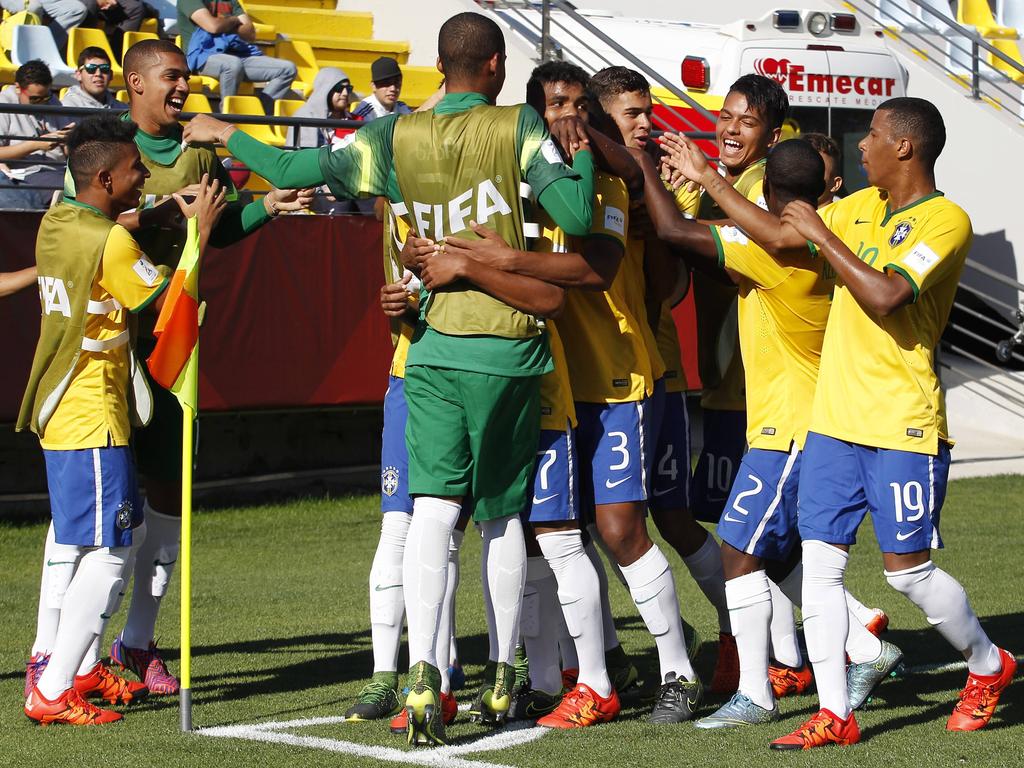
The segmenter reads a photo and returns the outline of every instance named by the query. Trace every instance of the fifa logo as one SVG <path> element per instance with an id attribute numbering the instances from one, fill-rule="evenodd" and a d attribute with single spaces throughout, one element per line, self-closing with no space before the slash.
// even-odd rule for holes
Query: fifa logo
<path id="1" fill-rule="evenodd" d="M 417 231 L 424 237 L 430 236 L 437 242 L 446 236 L 467 230 L 470 219 L 484 225 L 493 216 L 502 216 L 510 214 L 512 209 L 491 179 L 486 179 L 477 185 L 476 189 L 470 188 L 444 204 L 431 204 L 413 201 L 412 211 Z"/>
<path id="2" fill-rule="evenodd" d="M 71 314 L 70 302 L 64 281 L 59 278 L 44 276 L 39 276 L 38 281 L 41 301 L 43 305 L 43 310 L 46 315 L 56 312 L 70 318 Z"/>

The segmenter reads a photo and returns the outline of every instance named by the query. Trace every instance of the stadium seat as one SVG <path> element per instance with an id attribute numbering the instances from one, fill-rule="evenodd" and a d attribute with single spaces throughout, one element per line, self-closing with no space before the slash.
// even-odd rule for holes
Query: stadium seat
<path id="1" fill-rule="evenodd" d="M 314 80 L 320 68 L 312 48 L 307 41 L 296 40 L 282 40 L 277 43 L 275 56 L 293 62 L 297 68 L 297 76 L 291 87 L 306 99 L 311 93 Z"/>
<path id="2" fill-rule="evenodd" d="M 124 85 L 123 72 L 120 62 L 114 55 L 106 35 L 102 30 L 93 28 L 77 27 L 68 30 L 68 41 L 66 61 L 73 71 L 77 64 L 78 56 L 84 48 L 93 46 L 105 50 L 112 61 L 113 77 L 111 85 L 115 87 Z"/>
<path id="3" fill-rule="evenodd" d="M 128 31 L 124 33 L 123 44 L 123 48 L 125 51 L 135 44 L 143 40 L 150 39 L 157 39 L 159 38 L 158 34 L 149 32 L 137 31 Z"/>
<path id="4" fill-rule="evenodd" d="M 294 99 L 277 99 L 274 103 L 274 116 L 281 117 L 286 117 L 291 116 L 300 108 L 305 104 L 305 101 Z M 283 141 L 287 138 L 288 126 L 272 126 L 272 128 Z"/>
<path id="5" fill-rule="evenodd" d="M 17 68 L 9 59 L 6 53 L 0 49 L 0 84 L 6 85 L 14 82 L 14 76 Z"/>
<path id="6" fill-rule="evenodd" d="M 115 98 L 119 101 L 128 105 L 129 101 L 129 95 L 127 90 L 119 90 L 115 92 Z"/>
<path id="7" fill-rule="evenodd" d="M 960 0 L 957 4 L 957 20 L 960 24 L 975 28 L 979 35 L 987 39 L 1014 39 L 1018 37 L 1017 30 L 997 24 L 987 0 Z"/>
<path id="8" fill-rule="evenodd" d="M 236 95 L 223 98 L 221 102 L 221 112 L 225 114 L 250 115 L 266 116 L 266 114 L 258 97 L 254 96 L 242 96 Z M 275 132 L 271 126 L 264 124 L 238 124 L 237 128 L 262 142 L 276 146 L 283 146 L 284 139 Z"/>
<path id="9" fill-rule="evenodd" d="M 183 112 L 202 113 L 213 113 L 214 111 L 208 98 L 205 94 L 199 93 L 190 93 L 186 99 L 183 108 Z"/>
<path id="10" fill-rule="evenodd" d="M 59 86 L 76 84 L 73 75 L 75 68 L 65 64 L 61 57 L 51 31 L 48 26 L 36 25 L 20 25 L 14 28 L 12 39 L 11 61 L 16 67 L 34 59 L 42 60 L 49 67 L 54 79 L 54 84 Z"/>
<path id="11" fill-rule="evenodd" d="M 991 44 L 999 51 L 1014 61 L 1024 70 L 1024 62 L 1019 45 L 1015 40 L 994 39 Z M 991 53 L 989 55 L 991 65 L 1010 79 L 1019 84 L 1024 84 L 1024 72 L 1020 71 Z"/>

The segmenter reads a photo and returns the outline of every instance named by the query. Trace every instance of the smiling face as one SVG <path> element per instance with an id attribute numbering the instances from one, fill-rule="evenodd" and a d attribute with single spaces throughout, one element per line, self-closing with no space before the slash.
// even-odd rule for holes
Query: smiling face
<path id="1" fill-rule="evenodd" d="M 144 184 L 150 173 L 142 161 L 138 148 L 134 143 L 121 145 L 121 150 L 117 161 L 106 174 L 110 177 L 106 180 L 113 205 L 114 216 L 138 206 Z"/>
<path id="2" fill-rule="evenodd" d="M 188 82 L 189 70 L 183 54 L 161 51 L 138 72 L 128 73 L 129 92 L 131 96 L 133 118 L 138 123 L 144 122 L 154 124 L 160 128 L 168 128 L 177 125 L 185 100 L 189 94 L 189 86 Z"/>
<path id="3" fill-rule="evenodd" d="M 98 100 L 102 100 L 112 78 L 112 70 L 109 61 L 96 57 L 92 57 L 85 60 L 82 66 L 75 70 L 74 75 L 83 91 Z"/>
<path id="4" fill-rule="evenodd" d="M 609 98 L 602 105 L 605 111 L 619 129 L 625 146 L 638 149 L 643 149 L 650 139 L 651 126 L 652 102 L 649 92 L 632 91 L 617 94 Z"/>
<path id="5" fill-rule="evenodd" d="M 748 167 L 766 156 L 769 150 L 778 140 L 780 130 L 769 126 L 761 109 L 750 108 L 745 95 L 737 91 L 730 91 L 725 100 L 719 114 L 715 130 L 720 158 L 728 174 L 733 177 L 737 176 Z"/>

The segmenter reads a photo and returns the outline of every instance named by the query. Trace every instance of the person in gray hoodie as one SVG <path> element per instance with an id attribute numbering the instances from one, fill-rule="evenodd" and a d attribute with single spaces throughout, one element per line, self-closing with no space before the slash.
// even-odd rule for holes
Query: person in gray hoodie
<path id="1" fill-rule="evenodd" d="M 108 54 L 100 47 L 90 46 L 83 49 L 79 55 L 74 75 L 79 84 L 69 88 L 61 101 L 66 107 L 110 108 L 116 106 L 124 110 L 127 106 L 118 101 L 109 88 L 112 77 L 111 61 Z"/>

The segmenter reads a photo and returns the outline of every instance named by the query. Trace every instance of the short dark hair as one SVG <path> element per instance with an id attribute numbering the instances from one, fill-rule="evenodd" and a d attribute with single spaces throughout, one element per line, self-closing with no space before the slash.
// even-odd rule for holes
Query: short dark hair
<path id="1" fill-rule="evenodd" d="M 535 108 L 539 113 L 543 114 L 545 104 L 544 85 L 561 82 L 579 85 L 586 90 L 591 79 L 582 68 L 569 62 L 559 61 L 549 61 L 538 66 L 533 70 L 526 86 L 526 102 Z"/>
<path id="2" fill-rule="evenodd" d="M 88 46 L 82 50 L 77 59 L 77 67 L 81 68 L 88 59 L 101 59 L 105 61 L 109 64 L 111 63 L 111 57 L 103 48 L 96 46 Z"/>
<path id="3" fill-rule="evenodd" d="M 605 107 L 607 100 L 622 93 L 630 93 L 637 92 L 646 94 L 650 92 L 650 85 L 647 79 L 641 73 L 623 66 L 611 66 L 596 72 L 590 79 L 590 90 L 595 98 Z"/>
<path id="4" fill-rule="evenodd" d="M 125 53 L 123 57 L 123 68 L 125 75 L 132 72 L 141 73 L 142 69 L 153 64 L 161 53 L 170 53 L 185 56 L 184 52 L 171 41 L 162 39 L 146 39 L 133 44 Z"/>
<path id="5" fill-rule="evenodd" d="M 736 92 L 741 94 L 746 98 L 749 108 L 759 110 L 771 129 L 780 129 L 789 109 L 789 101 L 786 92 L 778 82 L 765 76 L 754 74 L 746 74 L 737 79 L 730 87 L 729 92 Z"/>
<path id="6" fill-rule="evenodd" d="M 817 150 L 812 147 L 809 142 L 800 140 L 787 140 L 776 145 L 768 154 L 765 172 L 765 177 L 775 197 L 781 202 L 787 203 L 795 199 L 803 200 L 815 205 L 825 187 L 824 176 L 824 162 Z"/>
<path id="7" fill-rule="evenodd" d="M 801 134 L 799 138 L 807 142 L 818 152 L 832 158 L 838 164 L 841 159 L 841 150 L 837 141 L 824 133 L 812 132 Z"/>
<path id="8" fill-rule="evenodd" d="M 930 170 L 943 150 L 946 140 L 946 133 L 942 115 L 935 105 L 924 99 L 913 97 L 897 97 L 884 102 L 877 107 L 877 111 L 885 111 L 889 113 L 889 122 L 895 132 L 911 139 L 915 152 L 920 153 L 923 164 Z"/>
<path id="9" fill-rule="evenodd" d="M 77 189 L 82 191 L 89 186 L 94 175 L 101 170 L 109 169 L 117 160 L 124 146 L 133 144 L 137 130 L 135 123 L 110 114 L 101 114 L 87 117 L 74 127 L 67 138 L 68 167 Z"/>
<path id="10" fill-rule="evenodd" d="M 36 84 L 48 87 L 52 86 L 53 78 L 50 70 L 46 63 L 38 59 L 33 59 L 20 66 L 16 71 L 15 76 L 15 81 L 19 88 L 23 89 L 30 85 Z"/>
<path id="11" fill-rule="evenodd" d="M 500 27 L 491 19 L 481 14 L 472 12 L 463 12 L 449 18 L 440 29 L 438 39 L 438 54 L 446 79 L 471 77 L 477 74 L 485 63 L 497 53 L 505 53 L 505 41 Z"/>

